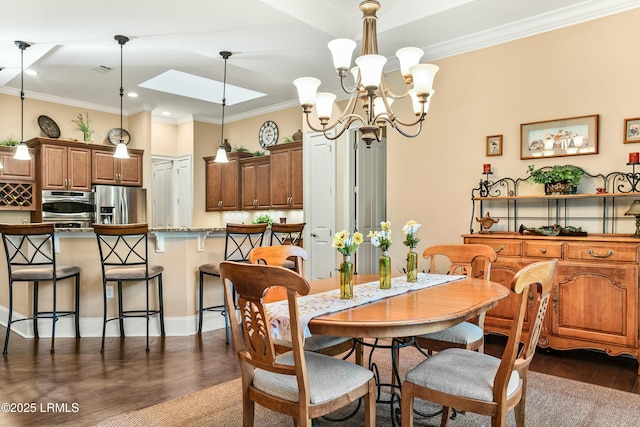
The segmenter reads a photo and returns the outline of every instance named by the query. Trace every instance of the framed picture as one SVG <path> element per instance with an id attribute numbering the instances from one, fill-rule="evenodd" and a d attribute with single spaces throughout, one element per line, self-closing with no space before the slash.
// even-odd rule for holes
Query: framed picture
<path id="1" fill-rule="evenodd" d="M 640 142 L 640 118 L 633 118 L 629 119 L 624 119 L 624 135 L 625 133 L 624 143 L 633 143 Z"/>
<path id="2" fill-rule="evenodd" d="M 530 123 L 521 124 L 521 159 L 557 157 L 592 154 L 598 154 L 598 123 L 599 115 L 584 116 Z M 640 135 L 637 140 L 640 142 Z"/>
<path id="3" fill-rule="evenodd" d="M 503 135 L 495 135 L 493 136 L 486 136 L 486 156 L 502 156 L 502 141 Z"/>

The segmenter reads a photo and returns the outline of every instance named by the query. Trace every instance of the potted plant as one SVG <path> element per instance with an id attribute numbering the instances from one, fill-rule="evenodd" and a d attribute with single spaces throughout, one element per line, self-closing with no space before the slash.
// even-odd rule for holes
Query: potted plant
<path id="1" fill-rule="evenodd" d="M 260 224 L 265 223 L 269 225 L 267 226 L 271 226 L 273 224 L 273 220 L 268 214 L 264 214 L 257 217 L 253 222 L 253 224 Z"/>
<path id="2" fill-rule="evenodd" d="M 545 185 L 545 194 L 575 194 L 585 171 L 579 167 L 571 165 L 558 165 L 551 167 L 546 167 L 535 169 L 533 165 L 529 165 L 528 169 L 529 175 L 528 182 L 543 184 Z"/>
<path id="3" fill-rule="evenodd" d="M 78 114 L 77 120 L 71 120 L 77 124 L 78 129 L 83 133 L 83 138 L 84 142 L 90 142 L 94 132 L 91 128 L 90 124 L 91 120 L 90 120 L 88 112 L 86 114 L 86 119 L 82 114 Z"/>

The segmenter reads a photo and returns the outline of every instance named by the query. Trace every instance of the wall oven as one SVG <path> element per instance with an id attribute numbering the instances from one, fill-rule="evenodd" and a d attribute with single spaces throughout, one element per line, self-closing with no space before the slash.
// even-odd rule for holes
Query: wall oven
<path id="1" fill-rule="evenodd" d="M 72 191 L 42 190 L 42 221 L 45 223 L 52 223 L 59 228 L 91 228 L 94 221 L 94 215 L 95 209 L 93 200 L 93 196 L 91 192 Z"/>

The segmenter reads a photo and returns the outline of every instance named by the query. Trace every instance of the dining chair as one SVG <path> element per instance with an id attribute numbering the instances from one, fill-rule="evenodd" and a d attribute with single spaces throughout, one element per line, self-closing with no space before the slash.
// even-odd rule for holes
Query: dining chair
<path id="1" fill-rule="evenodd" d="M 521 427 L 525 425 L 526 386 L 528 369 L 534 355 L 537 343 L 548 304 L 550 291 L 554 283 L 557 260 L 532 263 L 519 271 L 514 277 L 510 284 L 511 295 L 518 308 L 512 323 L 506 345 L 501 358 L 470 350 L 455 348 L 446 349 L 426 359 L 406 375 L 401 392 L 401 409 L 402 427 L 413 427 L 413 414 L 414 398 L 420 398 L 443 406 L 441 426 L 447 426 L 451 407 L 492 417 L 491 426 L 506 426 L 506 413 L 515 408 L 516 425 Z M 533 306 L 532 330 L 528 340 L 521 344 L 523 326 L 528 303 Z"/>
<path id="2" fill-rule="evenodd" d="M 295 268 L 295 272 L 303 276 L 302 269 L 302 261 L 308 259 L 308 253 L 301 247 L 290 244 L 286 244 L 279 246 L 265 246 L 254 248 L 249 255 L 249 262 L 252 264 L 262 264 L 279 266 L 287 268 L 287 262 L 291 262 Z M 354 349 L 355 342 L 352 338 L 328 336 L 315 334 L 305 340 L 304 346 L 304 350 L 317 352 L 331 356 L 339 355 Z M 291 349 L 291 341 L 274 340 L 274 344 L 278 352 L 281 353 Z M 292 257 L 296 261 L 291 261 Z"/>
<path id="3" fill-rule="evenodd" d="M 479 244 L 451 244 L 449 245 L 437 245 L 424 249 L 423 258 L 429 259 L 429 272 L 436 272 L 437 262 L 445 260 L 448 264 L 447 274 L 458 274 L 489 280 L 491 263 L 497 259 L 497 255 L 494 249 L 487 245 Z M 484 326 L 485 312 L 477 317 L 477 323 L 463 322 L 445 330 L 423 335 L 416 337 L 416 342 L 420 348 L 425 349 L 430 353 L 440 351 L 446 348 L 461 348 L 483 352 L 484 348 Z"/>
<path id="4" fill-rule="evenodd" d="M 224 260 L 249 263 L 248 257 L 251 250 L 262 245 L 268 223 L 258 224 L 241 224 L 227 223 L 226 228 L 225 239 Z M 198 309 L 198 322 L 197 333 L 201 335 L 203 323 L 204 311 L 209 311 L 218 312 L 224 316 L 225 322 L 225 335 L 226 343 L 229 344 L 229 318 L 224 304 L 204 307 L 204 280 L 205 276 L 220 277 L 219 263 L 214 262 L 212 263 L 206 263 L 199 266 Z"/>
<path id="5" fill-rule="evenodd" d="M 34 223 L 34 224 L 0 225 L 7 263 L 9 298 L 8 316 L 3 354 L 7 354 L 12 324 L 20 321 L 33 320 L 34 338 L 39 339 L 38 326 L 38 320 L 42 318 L 52 319 L 51 340 L 50 352 L 54 353 L 56 323 L 59 318 L 74 315 L 76 338 L 80 338 L 79 317 L 80 287 L 80 267 L 57 264 L 54 233 L 55 229 L 53 224 Z M 14 286 L 15 282 L 33 282 L 32 313 L 30 317 L 13 319 L 14 311 Z M 74 310 L 58 310 L 58 281 L 74 277 Z M 52 311 L 40 311 L 39 304 L 39 288 L 42 281 L 52 282 Z"/>
<path id="6" fill-rule="evenodd" d="M 120 337 L 125 337 L 124 318 L 146 318 L 146 351 L 149 352 L 149 322 L 151 316 L 158 315 L 159 319 L 161 336 L 165 337 L 162 274 L 164 270 L 163 266 L 149 264 L 148 251 L 148 223 L 139 224 L 111 225 L 94 224 L 93 226 L 97 239 L 101 262 L 103 290 L 103 323 L 101 353 L 104 353 L 106 329 L 108 322 L 119 320 Z M 124 309 L 125 296 L 123 292 L 123 285 L 127 282 L 136 283 L 145 281 L 145 307 L 138 309 Z M 117 286 L 117 301 L 118 315 L 110 318 L 108 316 L 108 292 L 107 287 L 109 282 L 115 282 Z M 150 304 L 151 280 L 156 279 L 157 287 L 158 307 L 151 309 Z"/>
<path id="7" fill-rule="evenodd" d="M 225 301 L 228 312 L 236 309 L 233 302 L 233 290 L 238 295 L 239 319 L 232 315 L 230 322 L 233 346 L 238 355 L 242 374 L 243 426 L 253 426 L 255 406 L 257 404 L 292 417 L 295 426 L 310 427 L 313 419 L 328 414 L 361 398 L 365 401 L 365 426 L 375 426 L 376 410 L 376 387 L 372 372 L 364 367 L 338 358 L 303 350 L 303 339 L 297 303 L 297 295 L 307 295 L 310 290 L 309 283 L 300 275 L 283 267 L 223 261 L 219 267 L 226 297 Z M 291 351 L 281 354 L 277 354 L 270 332 L 264 298 L 266 291 L 273 286 L 280 286 L 286 289 L 289 312 L 292 346 Z"/>

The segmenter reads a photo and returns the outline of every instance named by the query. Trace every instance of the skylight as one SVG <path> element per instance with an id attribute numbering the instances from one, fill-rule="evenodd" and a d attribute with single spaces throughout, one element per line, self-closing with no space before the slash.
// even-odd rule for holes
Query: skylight
<path id="1" fill-rule="evenodd" d="M 175 70 L 169 70 L 161 74 L 140 84 L 141 87 L 172 94 L 220 104 L 222 101 L 223 83 L 221 82 L 198 76 Z M 227 83 L 226 92 L 226 105 L 233 105 L 261 97 L 266 94 L 235 86 Z"/>

